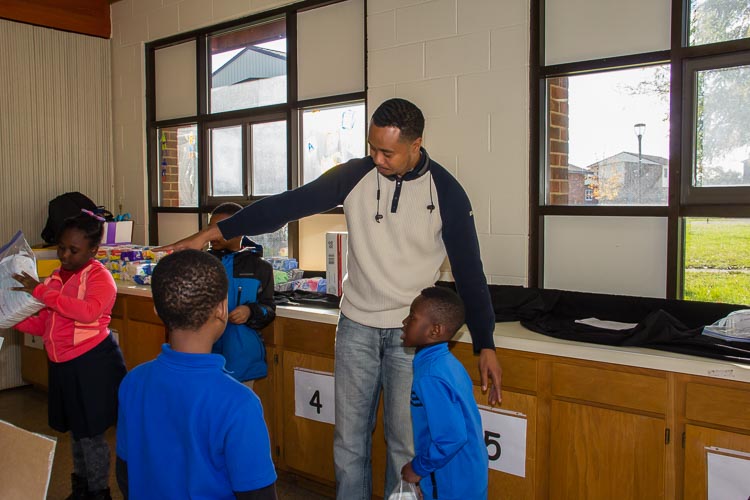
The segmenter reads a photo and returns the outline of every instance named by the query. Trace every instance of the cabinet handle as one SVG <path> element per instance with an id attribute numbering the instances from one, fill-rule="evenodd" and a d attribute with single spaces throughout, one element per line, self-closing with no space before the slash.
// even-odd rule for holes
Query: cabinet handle
<path id="1" fill-rule="evenodd" d="M 670 442 L 670 430 L 671 429 L 667 428 L 665 430 L 665 444 L 669 444 Z"/>

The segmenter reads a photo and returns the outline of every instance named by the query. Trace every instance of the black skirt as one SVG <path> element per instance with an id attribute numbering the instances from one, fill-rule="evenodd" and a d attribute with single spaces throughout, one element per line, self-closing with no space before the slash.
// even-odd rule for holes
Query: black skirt
<path id="1" fill-rule="evenodd" d="M 97 346 L 80 356 L 69 361 L 59 363 L 48 361 L 49 370 L 48 417 L 50 427 L 61 432 L 71 431 L 75 440 L 96 436 L 103 433 L 116 422 L 119 384 L 126 374 L 126 370 L 122 353 L 110 334 Z"/>

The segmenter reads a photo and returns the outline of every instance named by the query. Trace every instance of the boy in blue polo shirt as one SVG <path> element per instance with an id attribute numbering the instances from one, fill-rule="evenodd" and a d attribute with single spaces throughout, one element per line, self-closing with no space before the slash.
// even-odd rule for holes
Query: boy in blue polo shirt
<path id="1" fill-rule="evenodd" d="M 488 492 L 488 456 L 484 441 L 480 415 L 473 394 L 472 381 L 463 366 L 448 350 L 448 342 L 464 322 L 464 306 L 458 295 L 445 287 L 432 287 L 423 290 L 411 305 L 409 316 L 403 320 L 403 346 L 417 348 L 413 362 L 414 372 L 411 396 L 411 409 L 416 457 L 402 468 L 402 478 L 406 481 L 419 484 L 425 499 L 458 500 L 486 500 Z"/>
<path id="2" fill-rule="evenodd" d="M 227 302 L 228 280 L 222 264 L 212 256 L 196 250 L 185 250 L 166 256 L 155 268 L 151 279 L 155 309 L 167 328 L 170 344 L 163 344 L 161 354 L 154 360 L 138 366 L 126 376 L 119 388 L 119 417 L 117 427 L 117 480 L 125 498 L 192 498 L 276 500 L 275 484 L 276 475 L 271 456 L 269 439 L 260 401 L 255 394 L 224 371 L 224 357 L 211 353 L 212 346 L 224 330 L 228 319 Z"/>

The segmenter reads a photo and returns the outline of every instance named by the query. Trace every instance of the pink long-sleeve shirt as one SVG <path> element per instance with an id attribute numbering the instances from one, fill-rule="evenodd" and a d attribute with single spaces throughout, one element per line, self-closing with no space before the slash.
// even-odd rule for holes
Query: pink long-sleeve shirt
<path id="1" fill-rule="evenodd" d="M 91 260 L 86 266 L 63 283 L 58 270 L 33 290 L 33 296 L 45 305 L 38 315 L 32 316 L 18 323 L 15 328 L 23 332 L 43 337 L 45 348 L 50 360 L 54 362 L 64 362 L 75 358 L 94 348 L 108 336 L 112 310 L 116 297 L 116 285 L 109 271 L 99 261 Z"/>

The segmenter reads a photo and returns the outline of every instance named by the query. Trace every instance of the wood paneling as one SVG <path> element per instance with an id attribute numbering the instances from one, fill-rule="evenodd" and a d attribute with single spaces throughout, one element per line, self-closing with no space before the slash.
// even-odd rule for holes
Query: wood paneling
<path id="1" fill-rule="evenodd" d="M 684 500 L 705 500 L 707 496 L 707 454 L 706 447 L 710 446 L 747 453 L 750 453 L 750 436 L 734 433 L 720 431 L 691 425 L 686 425 L 685 450 L 684 493 Z"/>
<path id="2" fill-rule="evenodd" d="M 21 354 L 22 378 L 26 381 L 40 387 L 48 388 L 48 372 L 47 355 L 45 350 L 26 346 L 21 346 Z"/>
<path id="3" fill-rule="evenodd" d="M 111 34 L 110 7 L 108 0 L 0 0 L 0 17 L 11 20 L 88 35 L 104 38 L 110 38 Z"/>
<path id="4" fill-rule="evenodd" d="M 493 470 L 489 470 L 489 480 L 488 499 L 514 499 L 521 500 L 535 498 L 536 470 L 536 449 L 537 410 L 536 397 L 528 395 L 506 391 L 502 391 L 502 409 L 521 413 L 526 415 L 527 423 L 526 448 L 526 462 L 525 477 L 518 476 Z M 481 393 L 481 387 L 474 385 L 474 397 L 481 404 L 486 404 L 486 395 Z"/>
<path id="5" fill-rule="evenodd" d="M 164 326 L 136 321 L 128 321 L 125 335 L 121 335 L 121 347 L 125 355 L 126 365 L 129 370 L 142 363 L 154 359 L 161 351 L 162 344 L 166 342 L 166 336 Z"/>
<path id="6" fill-rule="evenodd" d="M 738 428 L 750 431 L 750 393 L 747 389 L 742 390 L 697 383 L 689 383 L 687 387 L 686 406 L 686 417 L 691 420 Z"/>
<path id="7" fill-rule="evenodd" d="M 335 341 L 336 325 L 332 325 L 284 318 L 276 318 L 275 325 L 277 341 L 282 343 L 286 349 L 302 352 L 326 356 L 333 357 L 335 352 Z"/>
<path id="8" fill-rule="evenodd" d="M 513 388 L 533 392 L 537 391 L 537 361 L 531 357 L 520 355 L 517 351 L 498 350 L 497 356 L 503 370 L 502 387 Z M 482 386 L 478 366 L 479 357 L 473 353 L 471 344 L 451 342 L 451 351 L 462 364 L 469 374 L 474 384 Z"/>
<path id="9" fill-rule="evenodd" d="M 550 497 L 562 500 L 597 500 L 601 499 L 638 500 L 647 499 L 654 500 L 664 498 L 664 477 L 665 449 L 664 439 L 665 423 L 660 419 L 562 401 L 552 401 L 552 417 L 550 461 Z"/>
<path id="10" fill-rule="evenodd" d="M 570 398 L 645 411 L 660 413 L 664 414 L 667 398 L 667 385 L 666 378 L 569 364 L 553 363 L 553 396 Z"/>
<path id="11" fill-rule="evenodd" d="M 127 310 L 128 319 L 137 321 L 146 322 L 158 325 L 163 325 L 163 324 L 154 309 L 154 304 L 152 299 L 143 297 L 128 297 Z"/>
<path id="12" fill-rule="evenodd" d="M 306 419 L 295 415 L 295 400 L 294 369 L 298 367 L 313 370 L 333 373 L 334 367 L 334 359 L 287 351 L 283 355 L 282 361 L 283 381 L 283 422 L 284 460 L 287 466 L 294 470 L 331 483 L 335 482 L 333 460 L 333 444 L 334 426 L 326 423 Z"/>

